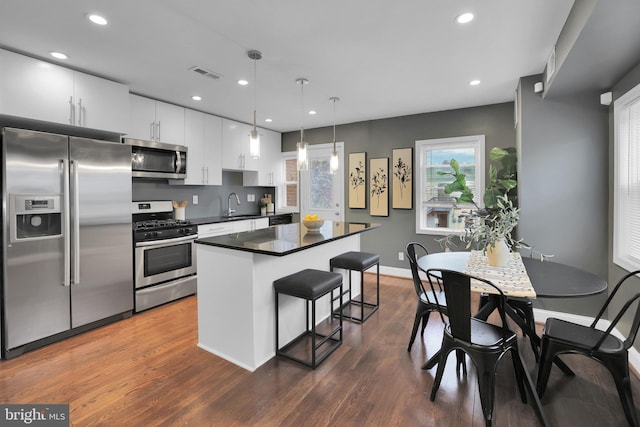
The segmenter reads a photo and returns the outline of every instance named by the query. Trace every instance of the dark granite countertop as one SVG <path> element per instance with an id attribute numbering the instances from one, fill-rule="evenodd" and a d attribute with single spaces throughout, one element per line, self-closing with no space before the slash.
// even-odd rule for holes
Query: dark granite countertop
<path id="1" fill-rule="evenodd" d="M 325 243 L 374 229 L 379 228 L 381 224 L 327 221 L 318 231 L 309 231 L 302 223 L 295 223 L 279 225 L 263 229 L 201 239 L 197 239 L 196 243 L 213 246 L 269 255 L 278 256 L 283 256 Z"/>
<path id="2" fill-rule="evenodd" d="M 274 217 L 291 215 L 291 213 L 280 213 L 278 214 L 270 214 L 266 215 L 254 214 L 245 214 L 235 215 L 230 217 L 226 216 L 216 216 L 200 218 L 194 218 L 196 219 L 189 218 L 190 222 L 195 225 L 201 225 L 215 223 L 227 222 L 232 221 L 245 220 Z"/>

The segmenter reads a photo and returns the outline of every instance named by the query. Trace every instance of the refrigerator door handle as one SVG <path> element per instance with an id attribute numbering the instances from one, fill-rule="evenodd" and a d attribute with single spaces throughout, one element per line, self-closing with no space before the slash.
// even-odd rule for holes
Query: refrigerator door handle
<path id="1" fill-rule="evenodd" d="M 59 161 L 61 178 L 62 178 L 63 197 L 63 215 L 64 239 L 63 243 L 64 249 L 64 280 L 62 285 L 66 287 L 70 287 L 70 214 L 69 207 L 70 209 L 69 190 L 69 170 L 66 159 L 60 159 Z"/>
<path id="2" fill-rule="evenodd" d="M 73 275 L 71 281 L 73 285 L 80 285 L 80 261 L 79 257 L 80 253 L 80 231 L 79 208 L 78 170 L 79 166 L 78 161 L 70 160 L 70 169 L 71 173 L 70 180 L 71 193 L 73 196 L 72 206 L 73 204 L 73 252 Z"/>

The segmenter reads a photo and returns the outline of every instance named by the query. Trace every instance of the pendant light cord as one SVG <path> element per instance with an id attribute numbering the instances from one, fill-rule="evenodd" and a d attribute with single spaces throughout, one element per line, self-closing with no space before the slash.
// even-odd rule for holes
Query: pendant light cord
<path id="1" fill-rule="evenodd" d="M 336 99 L 335 97 L 332 99 L 333 103 L 333 151 L 335 154 L 336 150 L 336 132 L 335 113 L 337 97 Z"/>
<path id="2" fill-rule="evenodd" d="M 257 99 L 257 59 L 254 55 L 254 108 L 253 117 L 254 131 L 256 131 L 256 119 Z"/>
<path id="3" fill-rule="evenodd" d="M 300 80 L 301 90 L 301 133 L 300 142 L 304 142 L 304 135 L 303 137 L 304 132 L 304 128 L 303 124 L 304 120 L 304 80 L 302 79 Z"/>

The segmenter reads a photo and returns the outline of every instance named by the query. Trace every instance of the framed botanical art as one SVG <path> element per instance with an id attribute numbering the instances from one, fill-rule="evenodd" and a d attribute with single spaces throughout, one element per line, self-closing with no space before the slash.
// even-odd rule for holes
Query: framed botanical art
<path id="1" fill-rule="evenodd" d="M 375 158 L 370 160 L 369 177 L 369 186 L 370 216 L 389 216 L 389 180 L 388 176 L 389 162 L 389 158 Z"/>
<path id="2" fill-rule="evenodd" d="M 348 207 L 364 209 L 366 208 L 366 155 L 365 151 L 360 153 L 349 153 L 349 176 Z"/>
<path id="3" fill-rule="evenodd" d="M 392 149 L 392 208 L 397 209 L 413 209 L 413 181 L 412 177 L 413 153 L 413 148 Z"/>

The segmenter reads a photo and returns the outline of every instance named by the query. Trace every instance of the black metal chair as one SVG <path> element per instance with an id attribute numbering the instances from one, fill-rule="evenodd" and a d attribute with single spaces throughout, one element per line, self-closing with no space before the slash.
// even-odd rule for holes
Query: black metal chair
<path id="1" fill-rule="evenodd" d="M 637 293 L 627 300 L 607 329 L 603 331 L 596 328 L 597 323 L 608 309 L 609 305 L 623 284 L 631 278 L 640 274 L 640 269 L 626 275 L 618 282 L 590 326 L 583 326 L 555 318 L 547 319 L 543 332 L 541 344 L 541 355 L 537 381 L 537 390 L 539 397 L 543 397 L 548 381 L 553 361 L 558 355 L 565 353 L 575 353 L 587 356 L 599 362 L 609 370 L 613 377 L 626 418 L 631 426 L 638 426 L 638 421 L 632 395 L 629 372 L 628 351 L 632 345 L 637 335 L 640 323 L 640 300 L 640 293 Z M 635 312 L 630 330 L 624 341 L 611 334 L 612 331 L 634 302 L 636 302 Z"/>
<path id="2" fill-rule="evenodd" d="M 431 290 L 425 290 L 423 283 L 419 274 L 421 270 L 417 263 L 418 256 L 428 255 L 428 252 L 422 244 L 415 242 L 411 242 L 407 244 L 405 251 L 410 264 L 415 292 L 418 298 L 414 322 L 411 336 L 407 351 L 411 351 L 412 346 L 415 340 L 420 323 L 422 322 L 421 336 L 424 332 L 426 327 L 431 313 L 439 311 L 439 307 L 446 315 L 446 299 L 444 293 L 438 284 L 437 288 L 431 284 Z"/>
<path id="3" fill-rule="evenodd" d="M 524 297 L 507 297 L 506 301 L 523 320 L 533 332 L 535 330 L 535 320 L 532 301 L 528 298 Z M 531 347 L 537 363 L 539 360 L 539 349 L 537 344 L 533 337 L 529 336 Z M 488 303 L 490 298 L 488 294 L 483 293 L 480 297 L 479 306 L 479 311 Z"/>
<path id="4" fill-rule="evenodd" d="M 449 353 L 454 350 L 462 351 L 468 355 L 476 367 L 479 393 L 486 426 L 492 425 L 495 392 L 495 377 L 497 364 L 507 352 L 511 353 L 515 374 L 522 402 L 527 403 L 525 387 L 531 398 L 533 408 L 542 426 L 547 424 L 532 380 L 519 352 L 516 334 L 508 328 L 504 308 L 505 298 L 501 290 L 489 281 L 455 271 L 440 269 L 428 269 L 427 274 L 430 281 L 441 281 L 447 301 L 447 321 L 445 322 L 445 313 L 440 309 L 441 320 L 445 323 L 442 345 L 439 355 L 437 371 L 430 398 L 433 402 L 440 385 Z M 480 281 L 495 289 L 499 296 L 497 304 L 502 326 L 494 325 L 473 317 L 471 311 L 471 279 Z"/>

